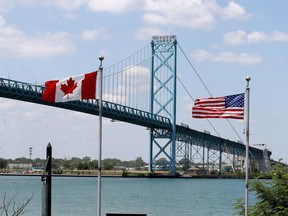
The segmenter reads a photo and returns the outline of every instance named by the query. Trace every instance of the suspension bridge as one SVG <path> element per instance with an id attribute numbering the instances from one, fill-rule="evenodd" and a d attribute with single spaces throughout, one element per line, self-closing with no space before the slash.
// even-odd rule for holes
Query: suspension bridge
<path id="1" fill-rule="evenodd" d="M 138 125 L 150 130 L 150 143 L 146 145 L 149 149 L 149 168 L 151 172 L 159 168 L 157 161 L 161 158 L 165 157 L 169 163 L 165 165 L 170 171 L 171 175 L 176 175 L 176 168 L 180 161 L 184 161 L 190 165 L 195 164 L 208 168 L 210 164 L 217 165 L 221 168 L 224 162 L 228 160 L 235 166 L 238 157 L 245 157 L 245 144 L 233 141 L 213 135 L 209 133 L 195 130 L 184 124 L 176 125 L 177 79 L 182 84 L 177 75 L 177 49 L 178 45 L 176 36 L 171 36 L 154 36 L 150 43 L 126 58 L 110 66 L 104 68 L 103 76 L 102 111 L 103 117 Z M 66 109 L 95 115 L 99 115 L 99 100 L 87 100 L 62 103 L 50 103 L 42 101 L 41 97 L 45 87 L 42 85 L 33 84 L 2 78 L 0 78 L 0 97 L 8 98 L 23 101 Z M 263 171 L 267 171 L 271 152 L 253 147 L 249 147 L 249 151 L 250 159 L 256 161 L 259 169 Z"/>

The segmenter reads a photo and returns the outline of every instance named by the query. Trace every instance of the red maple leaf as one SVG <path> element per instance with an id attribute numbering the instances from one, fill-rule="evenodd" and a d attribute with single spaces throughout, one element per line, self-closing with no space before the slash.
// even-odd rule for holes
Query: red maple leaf
<path id="1" fill-rule="evenodd" d="M 68 85 L 64 84 L 61 84 L 61 88 L 60 88 L 64 93 L 64 95 L 71 93 L 73 93 L 74 89 L 77 88 L 77 83 L 74 82 L 76 81 L 71 78 L 73 77 L 70 77 L 69 80 L 66 80 L 67 84 Z"/>

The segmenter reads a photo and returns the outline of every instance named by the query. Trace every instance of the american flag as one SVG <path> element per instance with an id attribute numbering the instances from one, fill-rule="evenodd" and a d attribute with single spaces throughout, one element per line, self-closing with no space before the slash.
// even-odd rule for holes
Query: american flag
<path id="1" fill-rule="evenodd" d="M 244 101 L 245 95 L 246 94 L 243 93 L 239 94 L 220 97 L 213 98 L 213 97 L 209 98 L 197 99 L 196 98 L 194 106 L 192 108 L 192 117 L 195 118 L 225 118 L 240 119 L 244 119 Z"/>

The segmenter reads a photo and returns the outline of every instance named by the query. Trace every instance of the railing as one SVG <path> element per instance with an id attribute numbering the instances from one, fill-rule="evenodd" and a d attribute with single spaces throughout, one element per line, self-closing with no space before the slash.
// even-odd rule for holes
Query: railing
<path id="1" fill-rule="evenodd" d="M 99 111 L 99 100 L 92 100 L 74 101 L 63 103 L 51 103 L 45 102 L 41 100 L 41 96 L 45 88 L 44 86 L 31 84 L 2 78 L 0 78 L 0 96 L 3 97 L 15 99 L 30 102 L 72 110 L 91 114 L 98 115 Z M 154 114 L 144 111 L 130 107 L 106 101 L 102 102 L 103 113 L 103 117 L 114 119 L 146 127 L 157 128 L 171 128 L 171 124 L 169 118 Z"/>
<path id="2" fill-rule="evenodd" d="M 245 156 L 246 149 L 246 145 L 233 141 L 205 133 L 181 126 L 177 125 L 177 140 L 183 142 L 192 144 L 219 151 L 226 152 L 225 148 L 227 147 L 227 149 L 235 154 Z M 250 146 L 249 151 L 255 159 L 262 159 L 263 157 L 263 150 L 255 148 Z M 273 153 L 269 152 L 269 156 Z"/>

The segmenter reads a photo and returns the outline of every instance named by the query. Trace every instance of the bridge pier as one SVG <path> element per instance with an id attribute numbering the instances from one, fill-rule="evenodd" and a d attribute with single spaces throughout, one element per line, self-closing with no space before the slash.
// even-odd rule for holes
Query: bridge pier
<path id="1" fill-rule="evenodd" d="M 266 172 L 270 170 L 271 168 L 270 155 L 269 157 L 268 151 L 269 150 L 265 149 L 263 151 L 263 158 L 259 159 L 256 160 L 258 165 L 258 170 L 261 172 Z"/>
<path id="2" fill-rule="evenodd" d="M 176 82 L 177 78 L 176 69 L 176 55 L 177 45 L 176 36 L 153 36 L 151 43 L 152 56 L 151 65 L 150 100 L 150 112 L 154 114 L 161 115 L 169 118 L 171 122 L 172 126 L 169 130 L 164 130 L 160 131 L 155 129 L 151 129 L 150 140 L 150 160 L 149 162 L 150 172 L 157 168 L 157 160 L 164 158 L 168 160 L 170 173 L 173 177 L 176 173 Z"/>

